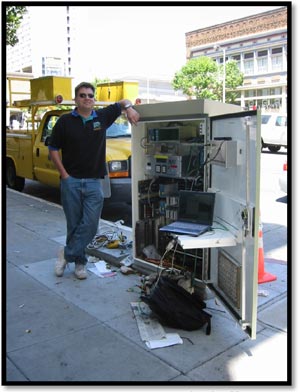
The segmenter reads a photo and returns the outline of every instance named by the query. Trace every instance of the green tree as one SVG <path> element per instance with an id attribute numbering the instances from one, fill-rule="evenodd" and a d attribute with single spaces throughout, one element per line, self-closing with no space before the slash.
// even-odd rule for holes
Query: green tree
<path id="1" fill-rule="evenodd" d="M 238 102 L 236 100 L 239 94 L 236 88 L 243 85 L 244 78 L 243 73 L 241 73 L 235 60 L 230 60 L 226 62 L 226 79 L 225 77 L 226 92 L 225 97 L 226 97 L 225 101 L 228 103 L 234 104 Z M 223 70 L 223 65 L 222 68 Z"/>
<path id="2" fill-rule="evenodd" d="M 101 83 L 109 82 L 111 80 L 108 78 L 107 77 L 102 79 L 97 77 L 94 77 L 94 80 L 90 83 L 94 85 L 95 89 L 96 89 L 98 84 Z"/>
<path id="3" fill-rule="evenodd" d="M 6 45 L 11 46 L 15 46 L 19 41 L 17 35 L 17 31 L 22 21 L 23 17 L 23 16 L 27 11 L 25 6 L 6 6 Z"/>
<path id="4" fill-rule="evenodd" d="M 175 90 L 182 90 L 184 94 L 188 95 L 190 97 L 194 96 L 198 99 L 218 99 L 217 93 L 218 89 L 217 74 L 218 76 L 218 67 L 215 61 L 208 57 L 203 56 L 198 58 L 189 60 L 186 65 L 182 67 L 180 71 L 176 73 L 174 78 L 172 84 Z"/>
<path id="5" fill-rule="evenodd" d="M 185 95 L 199 99 L 209 99 L 222 101 L 223 83 L 223 65 L 218 66 L 218 64 L 210 57 L 203 56 L 198 58 L 189 60 L 186 65 L 182 67 L 180 71 L 176 73 L 172 83 L 174 90 L 182 90 Z M 235 103 L 237 96 L 236 87 L 243 85 L 243 75 L 239 70 L 236 61 L 228 61 L 226 64 L 226 76 L 225 80 L 226 90 L 226 102 Z"/>

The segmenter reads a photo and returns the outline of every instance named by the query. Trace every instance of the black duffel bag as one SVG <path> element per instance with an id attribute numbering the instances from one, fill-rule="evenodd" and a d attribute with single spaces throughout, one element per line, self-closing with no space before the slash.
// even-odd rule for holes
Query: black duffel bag
<path id="1" fill-rule="evenodd" d="M 209 335 L 211 331 L 211 315 L 207 313 L 203 310 L 206 306 L 205 302 L 195 294 L 191 294 L 183 288 L 178 285 L 176 281 L 166 276 L 161 276 L 157 282 L 152 287 L 150 293 L 141 295 L 141 300 L 146 303 L 155 314 L 161 323 L 173 328 L 177 328 L 190 331 L 200 329 L 207 323 L 206 335 Z"/>

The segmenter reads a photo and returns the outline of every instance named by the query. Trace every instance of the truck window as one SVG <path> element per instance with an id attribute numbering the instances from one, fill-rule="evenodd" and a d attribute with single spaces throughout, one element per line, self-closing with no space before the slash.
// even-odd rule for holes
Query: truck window
<path id="1" fill-rule="evenodd" d="M 11 129 L 20 129 L 24 126 L 24 122 L 25 116 L 23 112 L 19 109 L 15 109 L 7 108 L 6 113 L 6 126 L 10 128 Z"/>
<path id="2" fill-rule="evenodd" d="M 106 134 L 107 138 L 111 138 L 126 137 L 126 136 L 129 137 L 131 136 L 131 129 L 128 124 L 123 124 L 113 123 L 107 130 Z"/>
<path id="3" fill-rule="evenodd" d="M 106 131 L 106 138 L 110 138 L 131 137 L 131 129 L 130 125 L 127 120 L 127 118 L 123 115 L 121 115 Z"/>
<path id="4" fill-rule="evenodd" d="M 58 115 L 49 115 L 46 120 L 44 124 L 43 132 L 42 133 L 42 142 L 44 142 L 46 138 L 46 137 L 51 136 L 53 128 L 55 124 L 59 117 Z"/>
<path id="5" fill-rule="evenodd" d="M 107 130 L 107 137 L 110 138 L 114 138 L 123 137 L 125 136 L 130 137 L 131 135 L 131 128 L 129 123 L 123 119 L 119 119 L 111 125 Z M 45 142 L 46 137 L 51 136 L 53 128 L 55 124 L 59 117 L 58 115 L 49 115 L 46 120 L 44 124 L 42 135 L 42 142 Z"/>
<path id="6" fill-rule="evenodd" d="M 287 124 L 286 117 L 284 116 L 278 116 L 276 119 L 276 124 L 274 125 L 279 126 L 286 126 Z"/>
<path id="7" fill-rule="evenodd" d="M 269 121 L 271 117 L 271 115 L 262 115 L 261 118 L 261 123 L 263 124 L 267 124 Z"/>

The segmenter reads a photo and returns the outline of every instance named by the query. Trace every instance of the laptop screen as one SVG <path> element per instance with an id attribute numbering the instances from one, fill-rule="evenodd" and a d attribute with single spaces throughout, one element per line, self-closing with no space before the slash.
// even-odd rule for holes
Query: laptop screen
<path id="1" fill-rule="evenodd" d="M 178 220 L 208 225 L 212 225 L 213 221 L 214 208 L 215 200 L 215 193 L 209 192 L 185 191 L 179 191 L 179 201 Z"/>

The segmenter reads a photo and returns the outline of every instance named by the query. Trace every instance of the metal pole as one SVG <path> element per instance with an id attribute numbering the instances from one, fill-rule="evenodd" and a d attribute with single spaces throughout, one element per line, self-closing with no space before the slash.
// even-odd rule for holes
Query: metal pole
<path id="1" fill-rule="evenodd" d="M 223 48 L 223 103 L 225 103 L 225 89 L 226 73 L 226 58 L 225 54 L 226 50 L 227 49 Z"/>
<path id="2" fill-rule="evenodd" d="M 222 90 L 223 95 L 223 99 L 222 100 L 224 104 L 225 102 L 225 97 L 226 79 L 226 49 L 221 47 L 220 45 L 216 44 L 215 46 L 214 44 L 214 49 L 217 50 L 223 49 L 223 86 Z"/>
<path id="3" fill-rule="evenodd" d="M 147 75 L 147 103 L 149 103 L 149 78 Z"/>

